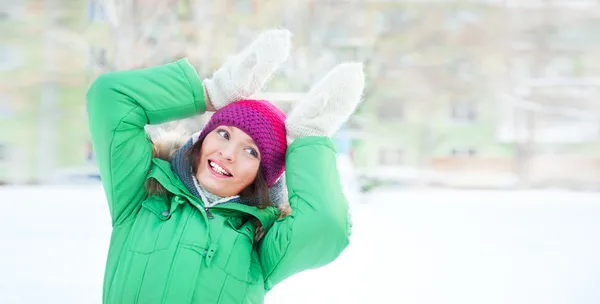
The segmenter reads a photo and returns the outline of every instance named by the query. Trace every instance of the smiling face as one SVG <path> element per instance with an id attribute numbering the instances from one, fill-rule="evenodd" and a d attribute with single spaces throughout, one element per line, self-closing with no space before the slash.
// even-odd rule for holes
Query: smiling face
<path id="1" fill-rule="evenodd" d="M 253 183 L 257 176 L 260 164 L 260 154 L 256 145 L 246 133 L 235 127 L 223 126 L 219 126 L 209 133 L 202 142 L 200 158 L 196 172 L 196 177 L 200 184 L 209 192 L 222 197 L 238 195 L 246 188 Z"/>

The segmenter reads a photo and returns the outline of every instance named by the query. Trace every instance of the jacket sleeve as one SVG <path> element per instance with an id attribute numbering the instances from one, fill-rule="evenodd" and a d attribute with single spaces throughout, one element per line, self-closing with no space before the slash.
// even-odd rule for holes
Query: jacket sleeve
<path id="1" fill-rule="evenodd" d="M 101 75 L 91 85 L 86 95 L 87 101 L 88 121 L 92 142 L 109 208 L 113 226 L 125 221 L 138 210 L 141 202 L 145 196 L 144 181 L 150 167 L 152 155 L 152 145 L 144 127 L 148 124 L 157 124 L 194 115 L 205 111 L 205 104 L 203 86 L 194 68 L 185 58 L 172 63 L 143 69 L 114 72 Z"/>
<path id="2" fill-rule="evenodd" d="M 295 140 L 289 148 L 286 157 L 286 175 L 289 200 L 292 211 L 290 215 L 275 222 L 264 238 L 259 248 L 259 254 L 263 271 L 266 291 L 270 290 L 277 284 L 287 278 L 299 272 L 324 266 L 336 259 L 349 244 L 350 228 L 348 204 L 343 192 L 336 164 L 336 153 L 330 139 L 325 137 L 304 137 Z"/>

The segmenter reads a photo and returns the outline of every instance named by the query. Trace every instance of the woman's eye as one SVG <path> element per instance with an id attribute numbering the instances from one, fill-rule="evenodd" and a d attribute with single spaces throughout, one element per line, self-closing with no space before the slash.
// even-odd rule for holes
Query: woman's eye
<path id="1" fill-rule="evenodd" d="M 245 151 L 249 154 L 256 158 L 258 158 L 258 153 L 255 149 L 251 148 L 245 148 Z"/>
<path id="2" fill-rule="evenodd" d="M 218 130 L 217 132 L 219 135 L 220 136 L 226 139 L 229 139 L 229 133 L 227 131 L 223 130 Z"/>

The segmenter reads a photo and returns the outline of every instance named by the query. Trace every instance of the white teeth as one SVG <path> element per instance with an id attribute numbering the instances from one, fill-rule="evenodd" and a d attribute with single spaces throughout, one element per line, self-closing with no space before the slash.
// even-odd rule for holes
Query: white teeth
<path id="1" fill-rule="evenodd" d="M 212 167 L 214 171 L 223 175 L 228 175 L 228 173 L 222 168 L 217 164 L 211 161 L 210 163 L 209 161 L 210 166 Z"/>

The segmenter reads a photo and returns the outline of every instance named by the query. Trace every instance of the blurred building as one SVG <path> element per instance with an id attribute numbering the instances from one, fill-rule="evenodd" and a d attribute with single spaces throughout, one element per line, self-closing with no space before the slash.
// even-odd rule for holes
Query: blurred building
<path id="1" fill-rule="evenodd" d="M 357 162 L 369 172 L 389 172 L 389 166 L 396 166 L 399 175 L 403 174 L 403 168 L 419 168 L 426 180 L 436 183 L 470 186 L 543 185 L 586 185 L 599 183 L 598 159 L 600 138 L 598 134 L 599 121 L 597 80 L 593 75 L 598 75 L 596 53 L 600 41 L 595 29 L 598 18 L 598 4 L 594 2 L 540 1 L 462 3 L 454 0 L 444 3 L 407 3 L 383 10 L 386 21 L 394 24 L 389 33 L 380 35 L 375 47 L 379 52 L 370 61 L 373 74 L 380 78 L 373 82 L 368 102 L 366 137 L 358 143 Z M 386 45 L 391 45 L 389 57 L 382 57 Z M 561 170 L 548 170 L 560 163 Z"/>
<path id="2" fill-rule="evenodd" d="M 117 1 L 116 11 L 99 0 L 14 0 L 0 16 L 4 31 L 0 38 L 0 125 L 5 131 L 0 138 L 0 180 L 18 182 L 37 181 L 65 168 L 94 166 L 94 160 L 87 132 L 84 94 L 90 82 L 103 72 L 161 64 L 183 57 L 189 57 L 201 75 L 208 76 L 232 53 L 241 49 L 262 29 L 282 26 L 294 31 L 294 51 L 291 59 L 265 89 L 286 111 L 302 95 L 309 87 L 339 61 L 356 60 L 365 62 L 367 85 L 364 102 L 337 138 L 340 147 L 352 157 L 356 166 L 374 174 L 405 175 L 428 182 L 471 186 L 524 185 L 600 183 L 596 170 L 600 151 L 598 91 L 600 72 L 600 62 L 597 58 L 600 36 L 597 32 L 600 9 L 596 1 L 496 1 L 492 0 L 470 1 L 281 1 L 137 0 Z M 585 174 L 567 173 L 572 167 Z"/>
<path id="3" fill-rule="evenodd" d="M 86 105 L 82 102 L 89 74 L 86 68 L 86 55 L 87 45 L 81 37 L 70 33 L 74 29 L 86 25 L 85 15 L 81 14 L 85 7 L 82 1 L 67 2 L 20 0 L 7 3 L 8 9 L 3 11 L 1 20 L 3 32 L 0 39 L 0 50 L 3 63 L 0 68 L 2 100 L 8 110 L 2 120 L 3 130 L 0 142 L 4 147 L 4 154 L 9 164 L 0 171 L 0 180 L 20 183 L 38 181 L 51 174 L 55 169 L 81 163 L 87 135 L 84 117 Z"/>

